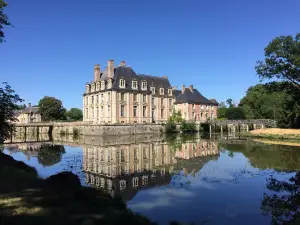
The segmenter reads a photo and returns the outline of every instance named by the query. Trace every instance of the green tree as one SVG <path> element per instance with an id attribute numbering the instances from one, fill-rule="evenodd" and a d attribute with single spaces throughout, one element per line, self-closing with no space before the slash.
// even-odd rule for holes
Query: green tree
<path id="1" fill-rule="evenodd" d="M 4 0 L 0 0 L 0 43 L 3 43 L 5 40 L 5 36 L 3 30 L 4 26 L 12 26 L 12 25 L 9 21 L 7 16 L 4 12 L 4 8 L 8 5 L 7 4 Z"/>
<path id="2" fill-rule="evenodd" d="M 236 108 L 228 108 L 226 111 L 226 118 L 230 120 L 245 119 L 245 116 L 243 108 L 239 107 L 234 107 Z"/>
<path id="3" fill-rule="evenodd" d="M 227 118 L 226 115 L 226 111 L 227 113 L 228 108 L 218 108 L 217 112 L 218 116 L 217 114 L 218 119 L 222 119 Z"/>
<path id="4" fill-rule="evenodd" d="M 226 104 L 227 103 L 229 108 L 233 108 L 234 107 L 233 100 L 230 98 L 226 100 Z"/>
<path id="5" fill-rule="evenodd" d="M 300 108 L 299 104 L 300 94 L 298 90 L 291 83 L 285 82 L 274 82 L 266 84 L 259 84 L 249 88 L 246 93 L 245 97 L 241 99 L 239 106 L 243 108 L 247 119 L 273 119 L 277 120 L 278 127 L 299 127 L 299 116 Z"/>
<path id="6" fill-rule="evenodd" d="M 261 79 L 270 79 L 275 78 L 289 81 L 296 87 L 300 90 L 300 32 L 295 37 L 291 36 L 282 36 L 274 38 L 268 45 L 265 49 L 265 61 L 258 61 L 255 68 L 257 73 Z"/>
<path id="7" fill-rule="evenodd" d="M 50 97 L 46 96 L 40 100 L 38 105 L 39 107 L 39 111 L 41 115 L 43 121 L 61 120 L 65 119 L 65 114 L 66 110 L 63 106 L 62 102 L 59 100 L 53 97 Z"/>
<path id="8" fill-rule="evenodd" d="M 11 127 L 13 122 L 17 121 L 16 117 L 15 119 L 14 111 L 19 109 L 18 108 L 17 103 L 24 101 L 18 96 L 20 95 L 15 94 L 15 91 L 11 89 L 11 85 L 10 87 L 6 82 L 3 82 L 4 88 L 0 86 L 0 143 L 3 143 L 5 139 L 9 137 L 11 133 Z"/>
<path id="9" fill-rule="evenodd" d="M 178 124 L 179 122 L 180 124 L 183 120 L 182 115 L 180 109 L 177 113 L 175 110 L 176 109 L 173 109 L 172 114 L 169 118 L 169 120 L 173 122 Z"/>
<path id="10" fill-rule="evenodd" d="M 82 120 L 83 118 L 83 114 L 81 109 L 77 108 L 72 108 L 66 112 L 66 115 L 67 119 L 72 120 Z"/>

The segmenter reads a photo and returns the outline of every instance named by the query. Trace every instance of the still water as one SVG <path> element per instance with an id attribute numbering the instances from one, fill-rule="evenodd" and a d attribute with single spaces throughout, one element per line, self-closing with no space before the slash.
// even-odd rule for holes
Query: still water
<path id="1" fill-rule="evenodd" d="M 9 144 L 5 146 L 4 152 L 16 159 L 36 168 L 40 176 L 44 178 L 62 171 L 71 171 L 78 175 L 83 185 L 90 186 L 104 190 L 113 195 L 120 195 L 127 203 L 128 207 L 132 210 L 150 218 L 160 224 L 166 224 L 171 220 L 201 224 L 264 224 L 286 221 L 290 224 L 299 224 L 300 205 L 300 147 L 263 144 L 248 140 L 237 140 L 207 139 L 199 137 L 164 137 L 151 135 L 141 136 L 95 137 L 75 138 L 71 136 L 64 136 L 54 137 L 51 142 L 46 141 L 37 143 Z"/>

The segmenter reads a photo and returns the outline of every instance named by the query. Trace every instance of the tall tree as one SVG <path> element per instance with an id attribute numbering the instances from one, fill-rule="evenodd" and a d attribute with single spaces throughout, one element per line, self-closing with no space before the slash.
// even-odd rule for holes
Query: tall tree
<path id="1" fill-rule="evenodd" d="M 67 119 L 74 120 L 82 120 L 83 118 L 83 114 L 81 109 L 75 108 L 71 108 L 70 110 L 66 112 Z"/>
<path id="2" fill-rule="evenodd" d="M 24 101 L 18 96 L 20 95 L 15 94 L 15 91 L 11 89 L 11 85 L 10 87 L 6 82 L 3 83 L 4 87 L 4 88 L 0 87 L 0 143 L 3 143 L 5 139 L 9 137 L 11 133 L 11 129 L 12 123 L 13 122 L 17 121 L 17 118 L 15 116 L 14 111 L 19 109 L 17 103 Z"/>
<path id="3" fill-rule="evenodd" d="M 7 5 L 7 4 L 4 0 L 0 0 L 0 43 L 4 42 L 5 41 L 4 38 L 5 36 L 3 30 L 4 26 L 9 26 L 13 25 L 9 22 L 7 15 L 4 13 L 4 9 Z"/>
<path id="4" fill-rule="evenodd" d="M 63 106 L 62 102 L 59 100 L 53 97 L 45 96 L 44 98 L 40 100 L 38 105 L 39 107 L 39 111 L 41 115 L 43 121 L 61 120 L 65 119 L 65 114 L 66 110 Z"/>
<path id="5" fill-rule="evenodd" d="M 227 103 L 229 108 L 233 108 L 234 107 L 233 100 L 230 98 L 226 100 L 226 104 Z"/>
<path id="6" fill-rule="evenodd" d="M 265 61 L 258 61 L 255 68 L 257 73 L 261 79 L 270 79 L 275 78 L 289 81 L 296 87 L 300 90 L 300 33 L 297 33 L 294 39 L 292 36 L 282 36 L 274 38 L 268 45 L 265 49 Z"/>

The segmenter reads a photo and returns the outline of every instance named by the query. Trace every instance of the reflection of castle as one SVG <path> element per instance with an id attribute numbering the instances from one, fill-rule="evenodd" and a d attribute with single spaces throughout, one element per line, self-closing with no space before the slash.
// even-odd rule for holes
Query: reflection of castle
<path id="1" fill-rule="evenodd" d="M 89 183 L 93 186 L 103 188 L 112 194 L 116 192 L 120 194 L 126 200 L 130 199 L 135 195 L 139 188 L 155 186 L 156 185 L 168 184 L 171 179 L 172 165 L 177 162 L 173 153 L 172 155 L 171 149 L 168 145 L 164 144 L 142 143 L 137 144 L 116 146 L 108 146 L 104 147 L 100 146 L 83 147 L 83 168 L 87 175 L 86 174 L 87 183 Z"/>
<path id="2" fill-rule="evenodd" d="M 213 155 L 217 155 L 219 154 L 217 142 L 211 140 L 205 139 L 207 140 L 202 139 L 195 142 L 191 142 L 182 144 L 182 145 L 176 152 L 176 158 L 178 158 L 187 159 L 200 157 Z"/>
<path id="3" fill-rule="evenodd" d="M 174 152 L 170 146 L 163 142 L 155 144 L 151 143 L 143 143 L 122 145 L 104 146 L 87 146 L 83 147 L 83 169 L 86 173 L 86 182 L 97 188 L 102 188 L 106 191 L 112 194 L 118 193 L 124 200 L 129 200 L 133 198 L 140 188 L 147 188 L 162 185 L 166 185 L 170 183 L 172 177 L 173 171 L 177 171 L 182 169 L 187 172 L 193 172 L 200 169 L 207 162 L 213 158 L 208 156 L 219 155 L 216 142 L 208 140 L 202 140 L 198 139 L 197 141 L 182 144 L 178 151 Z"/>

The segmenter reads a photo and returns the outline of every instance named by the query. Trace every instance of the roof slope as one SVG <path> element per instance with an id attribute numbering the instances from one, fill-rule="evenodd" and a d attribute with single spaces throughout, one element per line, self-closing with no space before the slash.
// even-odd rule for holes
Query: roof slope
<path id="1" fill-rule="evenodd" d="M 175 104 L 188 103 L 193 104 L 197 104 L 214 105 L 218 105 L 218 104 L 215 100 L 215 102 L 209 100 L 200 93 L 197 89 L 193 89 L 193 91 L 192 92 L 190 88 L 185 88 L 184 93 L 181 93 L 176 96 L 176 99 Z"/>

